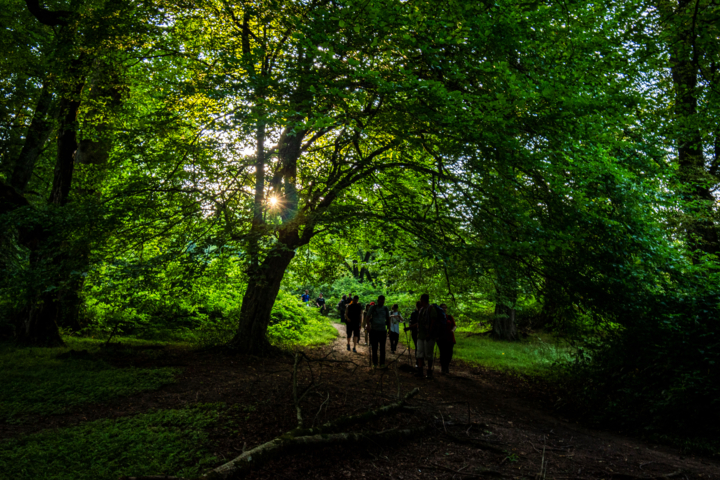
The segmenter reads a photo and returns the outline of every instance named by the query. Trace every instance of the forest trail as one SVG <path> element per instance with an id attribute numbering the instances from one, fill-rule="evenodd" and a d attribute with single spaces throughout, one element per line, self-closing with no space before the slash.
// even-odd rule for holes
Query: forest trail
<path id="1" fill-rule="evenodd" d="M 495 470 L 509 477 L 536 477 L 543 459 L 543 478 L 696 478 L 720 478 L 720 461 L 684 455 L 676 449 L 648 443 L 611 432 L 589 429 L 566 419 L 551 409 L 551 394 L 519 377 L 472 366 L 463 362 L 453 361 L 450 377 L 440 376 L 437 357 L 433 379 L 419 379 L 411 376 L 407 367 L 414 362 L 413 351 L 407 347 L 405 335 L 401 333 L 398 355 L 389 354 L 389 341 L 387 348 L 390 373 L 397 365 L 404 391 L 415 386 L 420 388 L 419 402 L 428 402 L 437 413 L 432 417 L 439 433 L 448 433 L 448 429 L 454 429 L 459 438 L 479 435 L 482 442 L 498 447 L 499 451 L 486 448 L 477 449 L 442 439 L 434 444 L 429 442 L 418 448 L 417 464 L 438 467 L 424 472 L 438 478 L 462 478 L 460 471 L 473 471 L 463 467 L 479 461 L 482 467 Z M 361 342 L 356 353 L 346 351 L 345 325 L 333 323 L 339 334 L 332 346 L 338 356 L 369 366 L 369 346 Z M 421 468 L 398 478 L 425 478 Z M 358 376 L 378 374 L 368 368 L 358 369 Z"/>
<path id="2" fill-rule="evenodd" d="M 686 480 L 720 478 L 720 461 L 703 457 L 685 456 L 675 449 L 649 444 L 640 440 L 613 433 L 587 429 L 558 415 L 551 407 L 554 397 L 538 382 L 453 361 L 451 378 L 437 375 L 432 379 L 414 378 L 409 370 L 409 356 L 401 342 L 398 355 L 388 355 L 388 370 L 370 370 L 367 345 L 359 345 L 358 354 L 346 351 L 345 325 L 334 324 L 340 335 L 329 345 L 296 350 L 309 361 L 298 364 L 298 387 L 316 386 L 301 403 L 307 424 L 319 425 L 342 416 L 356 414 L 388 404 L 417 387 L 419 391 L 406 408 L 394 414 L 372 420 L 347 430 L 371 432 L 427 426 L 430 430 L 392 445 L 362 444 L 327 445 L 277 457 L 245 478 L 258 479 L 311 478 L 315 480 L 344 478 L 443 479 L 479 477 L 569 479 L 623 479 L 678 478 Z M 242 452 L 272 439 L 296 427 L 292 382 L 294 356 L 288 355 L 267 359 L 226 354 L 219 350 L 192 350 L 170 347 L 145 358 L 135 352 L 103 358 L 118 367 L 176 367 L 179 371 L 176 383 L 111 402 L 87 405 L 78 411 L 60 415 L 40 416 L 21 424 L 0 424 L 0 440 L 35 431 L 77 425 L 96 420 L 126 417 L 161 409 L 187 408 L 196 405 L 223 403 L 226 407 L 210 434 L 211 450 L 220 465 L 236 457 Z"/>

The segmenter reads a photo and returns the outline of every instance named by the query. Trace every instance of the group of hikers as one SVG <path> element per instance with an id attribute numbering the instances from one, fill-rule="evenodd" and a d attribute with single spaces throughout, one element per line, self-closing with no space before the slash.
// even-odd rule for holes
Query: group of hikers
<path id="1" fill-rule="evenodd" d="M 314 306 L 320 309 L 321 313 L 323 314 L 327 313 L 326 304 L 326 299 L 324 298 L 322 293 L 320 293 L 317 299 L 314 300 Z M 312 302 L 309 290 L 305 290 L 304 294 L 301 297 L 302 302 L 309 306 Z"/>
<path id="2" fill-rule="evenodd" d="M 365 344 L 371 347 L 372 368 L 385 368 L 386 344 L 389 336 L 391 354 L 396 353 L 400 335 L 400 323 L 404 325 L 404 332 L 410 332 L 415 349 L 416 375 L 420 377 L 432 377 L 435 347 L 437 344 L 441 368 L 441 374 L 445 375 L 449 374 L 449 366 L 452 359 L 454 346 L 456 342 L 454 333 L 456 326 L 454 318 L 447 313 L 447 304 L 430 304 L 429 294 L 422 294 L 407 322 L 399 312 L 399 307 L 396 303 L 389 309 L 385 304 L 385 297 L 381 295 L 364 306 L 360 303 L 358 295 L 344 295 L 338 305 L 338 310 L 342 321 L 346 324 L 347 342 L 347 351 L 351 350 L 351 339 L 353 344 L 352 351 L 356 353 L 362 327 L 365 334 Z"/>

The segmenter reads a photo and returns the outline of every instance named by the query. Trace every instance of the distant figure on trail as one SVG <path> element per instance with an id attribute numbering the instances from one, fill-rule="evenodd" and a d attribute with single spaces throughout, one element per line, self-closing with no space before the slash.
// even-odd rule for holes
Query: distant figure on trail
<path id="1" fill-rule="evenodd" d="M 316 299 L 315 304 L 320 310 L 322 315 L 323 314 L 324 314 L 326 310 L 326 301 L 322 293 L 320 293 L 318 298 Z"/>
<path id="2" fill-rule="evenodd" d="M 418 342 L 418 321 L 419 313 L 421 306 L 421 302 L 417 301 L 415 310 L 411 314 L 409 322 L 409 326 L 405 327 L 405 332 L 410 331 L 414 347 L 416 351 L 415 360 L 415 368 L 418 368 L 417 354 Z"/>
<path id="3" fill-rule="evenodd" d="M 394 304 L 390 312 L 389 335 L 390 343 L 390 347 L 391 353 L 395 354 L 399 340 L 400 328 L 400 323 L 404 321 L 399 311 L 399 304 Z"/>
<path id="4" fill-rule="evenodd" d="M 454 332 L 456 328 L 456 324 L 454 318 L 450 315 L 447 314 L 447 305 L 443 303 L 439 306 L 446 314 L 446 332 L 437 342 L 440 353 L 441 373 L 443 375 L 449 375 L 449 366 L 452 359 L 454 346 L 456 343 Z"/>
<path id="5" fill-rule="evenodd" d="M 363 312 L 362 311 L 362 307 L 359 302 L 359 298 L 357 295 L 352 298 L 350 303 L 347 306 L 345 310 L 346 333 L 347 339 L 347 350 L 350 351 L 350 340 L 353 339 L 353 345 L 352 352 L 357 353 L 356 349 L 360 336 L 360 330 Z"/>
<path id="6" fill-rule="evenodd" d="M 385 297 L 381 295 L 377 299 L 377 304 L 370 306 L 366 315 L 366 320 L 365 329 L 369 331 L 370 342 L 372 351 L 372 364 L 374 368 L 385 368 L 385 355 L 387 336 L 387 332 L 390 326 L 390 313 L 388 308 L 384 305 Z M 380 351 L 379 362 L 378 361 L 378 347 Z"/>
<path id="7" fill-rule="evenodd" d="M 310 300 L 310 297 L 309 290 L 305 290 L 305 292 L 301 297 L 302 302 L 307 304 Z"/>

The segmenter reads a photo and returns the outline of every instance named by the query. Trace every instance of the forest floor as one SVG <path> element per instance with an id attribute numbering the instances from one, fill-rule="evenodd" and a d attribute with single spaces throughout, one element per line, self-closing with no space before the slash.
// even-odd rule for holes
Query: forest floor
<path id="1" fill-rule="evenodd" d="M 401 344 L 396 355 L 389 354 L 385 370 L 370 370 L 367 346 L 360 344 L 357 353 L 347 352 L 344 326 L 335 324 L 341 335 L 330 345 L 303 350 L 312 361 L 301 363 L 297 373 L 300 386 L 316 385 L 311 394 L 302 402 L 306 424 L 318 424 L 340 416 L 359 413 L 395 401 L 417 386 L 420 392 L 400 412 L 354 427 L 349 431 L 379 431 L 395 428 L 430 427 L 425 432 L 392 445 L 362 444 L 328 445 L 277 458 L 246 476 L 252 479 L 342 478 L 439 479 L 486 477 L 548 479 L 641 479 L 658 478 L 705 479 L 720 478 L 720 460 L 683 454 L 677 450 L 606 431 L 588 429 L 553 412 L 554 395 L 551 389 L 523 377 L 456 362 L 451 367 L 452 376 L 440 376 L 438 364 L 431 380 L 411 376 L 410 352 Z M 180 409 L 194 405 L 225 404 L 209 429 L 208 444 L 214 459 L 204 470 L 231 460 L 242 452 L 295 428 L 296 415 L 292 392 L 293 356 L 265 359 L 227 355 L 221 352 L 183 349 L 166 346 L 161 354 L 145 355 L 141 352 L 105 357 L 117 367 L 172 367 L 181 369 L 175 383 L 108 402 L 88 405 L 71 413 L 32 417 L 19 424 L 0 423 L 0 440 L 18 438 L 34 432 L 81 425 L 99 419 L 119 419 L 164 409 Z M 171 475 L 176 472 L 150 472 Z"/>

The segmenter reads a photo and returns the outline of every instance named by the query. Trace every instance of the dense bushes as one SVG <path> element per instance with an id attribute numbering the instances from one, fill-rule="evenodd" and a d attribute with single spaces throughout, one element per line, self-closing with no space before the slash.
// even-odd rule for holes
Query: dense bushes
<path id="1" fill-rule="evenodd" d="M 606 325 L 595 335 L 586 337 L 574 362 L 565 366 L 562 380 L 575 396 L 575 405 L 581 405 L 585 415 L 592 420 L 618 428 L 645 432 L 654 435 L 670 435 L 675 442 L 691 441 L 698 438 L 713 439 L 715 453 L 720 451 L 716 438 L 720 433 L 720 341 L 718 336 L 720 293 L 717 289 L 718 279 L 716 274 L 688 266 L 661 288 L 635 289 L 634 304 L 622 302 L 628 306 L 614 317 L 614 326 Z"/>

